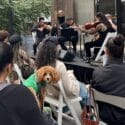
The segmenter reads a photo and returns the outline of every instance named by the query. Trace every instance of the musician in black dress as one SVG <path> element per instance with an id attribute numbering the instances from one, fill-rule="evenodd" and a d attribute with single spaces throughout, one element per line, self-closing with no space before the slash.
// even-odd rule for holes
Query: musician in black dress
<path id="1" fill-rule="evenodd" d="M 84 32 L 94 35 L 94 38 L 89 42 L 85 43 L 85 48 L 87 60 L 88 64 L 90 62 L 91 52 L 90 48 L 91 49 L 93 47 L 101 47 L 104 41 L 104 39 L 105 39 L 108 32 L 113 32 L 115 31 L 110 23 L 106 17 L 102 12 L 98 12 L 96 16 L 96 21 L 97 25 L 95 27 L 91 27 L 91 29 L 87 29 L 83 28 L 83 32 Z M 93 53 L 95 54 L 96 57 L 97 52 Z"/>

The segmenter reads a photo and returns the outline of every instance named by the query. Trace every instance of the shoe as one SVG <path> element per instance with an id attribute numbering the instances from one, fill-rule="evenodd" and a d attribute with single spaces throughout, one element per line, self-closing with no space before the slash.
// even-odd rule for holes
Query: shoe
<path id="1" fill-rule="evenodd" d="M 89 57 L 85 57 L 87 58 L 83 61 L 86 63 L 91 63 L 91 59 Z"/>

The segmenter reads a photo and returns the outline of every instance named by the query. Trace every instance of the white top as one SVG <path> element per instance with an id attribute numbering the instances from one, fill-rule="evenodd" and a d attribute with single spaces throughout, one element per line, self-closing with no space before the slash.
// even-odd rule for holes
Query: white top
<path id="1" fill-rule="evenodd" d="M 59 72 L 63 85 L 65 91 L 67 95 L 68 96 L 72 97 L 73 96 L 79 96 L 80 87 L 79 83 L 74 75 L 72 70 L 68 71 L 67 71 L 66 67 L 63 62 L 62 62 L 58 60 L 57 59 L 56 66 L 57 67 L 55 67 L 58 72 Z M 53 86 L 48 86 L 48 92 L 53 94 L 53 96 L 58 96 L 59 94 L 59 88 L 58 84 L 55 84 L 53 88 Z"/>

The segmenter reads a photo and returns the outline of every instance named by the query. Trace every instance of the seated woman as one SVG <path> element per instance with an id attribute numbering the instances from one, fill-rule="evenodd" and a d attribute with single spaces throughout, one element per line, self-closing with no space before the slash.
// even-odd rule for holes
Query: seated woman
<path id="1" fill-rule="evenodd" d="M 94 26 L 90 28 L 86 27 L 82 28 L 81 30 L 84 32 L 94 35 L 94 39 L 91 40 L 93 41 L 85 43 L 85 48 L 87 60 L 88 64 L 90 61 L 91 53 L 90 49 L 93 47 L 101 47 L 101 45 L 102 45 L 105 38 L 108 32 L 112 32 L 114 31 L 111 24 L 103 13 L 99 12 L 98 14 L 97 12 L 96 18 L 96 22 L 94 23 L 98 25 L 92 25 Z M 93 56 L 96 56 L 97 52 L 93 53 L 96 54 Z M 88 29 L 85 29 L 86 28 Z"/>
<path id="2" fill-rule="evenodd" d="M 82 103 L 82 105 L 87 97 L 87 91 L 84 84 L 80 84 L 80 82 L 78 82 L 74 75 L 72 71 L 67 71 L 66 67 L 64 63 L 58 60 L 58 53 L 59 55 L 58 46 L 58 42 L 54 37 L 50 37 L 46 39 L 45 39 L 41 45 L 39 49 L 38 54 L 36 58 L 36 68 L 38 69 L 43 66 L 49 65 L 55 67 L 55 69 L 59 72 L 64 88 L 66 92 L 67 96 L 72 97 L 78 97 L 79 95 L 83 98 Z M 48 93 L 51 93 L 54 97 L 58 97 L 59 93 L 59 88 L 58 84 L 57 84 L 53 86 L 49 86 L 48 89 Z M 31 82 L 31 86 L 29 86 L 29 84 L 26 79 L 26 81 L 24 81 L 24 85 L 30 87 L 32 87 L 33 82 L 32 84 Z"/>

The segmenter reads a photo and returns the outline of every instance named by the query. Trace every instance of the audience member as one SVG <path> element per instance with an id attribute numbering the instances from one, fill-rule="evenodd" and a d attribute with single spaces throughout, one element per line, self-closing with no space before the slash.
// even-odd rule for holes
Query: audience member
<path id="1" fill-rule="evenodd" d="M 65 21 L 65 15 L 63 10 L 58 10 L 57 15 L 58 24 L 60 25 L 64 23 Z"/>
<path id="2" fill-rule="evenodd" d="M 12 35 L 9 39 L 9 42 L 12 47 L 12 48 L 14 52 L 14 63 L 16 63 L 20 68 L 23 64 L 27 64 L 32 66 L 33 68 L 34 66 L 34 62 L 29 56 L 27 52 L 23 49 L 22 44 L 22 40 L 20 35 L 14 34 L 16 35 Z"/>
<path id="3" fill-rule="evenodd" d="M 22 76 L 21 67 L 25 65 L 28 65 L 34 68 L 34 60 L 31 59 L 28 54 L 22 47 L 22 40 L 20 36 L 21 35 L 14 34 L 16 35 L 12 35 L 9 39 L 9 42 L 13 50 L 14 54 L 14 61 L 13 59 L 14 63 L 14 67 L 13 70 L 17 72 L 20 82 L 23 82 L 24 78 Z M 11 74 L 11 78 L 12 76 L 13 75 L 15 74 Z"/>
<path id="4" fill-rule="evenodd" d="M 93 78 L 95 82 L 95 84 L 93 84 L 93 87 L 99 91 L 100 91 L 109 95 L 114 95 L 122 97 L 125 97 L 125 78 L 124 74 L 125 70 L 125 64 L 123 64 L 124 46 L 124 40 L 125 40 L 123 36 L 122 35 L 118 35 L 114 38 L 110 38 L 107 43 L 105 47 L 105 54 L 107 57 L 108 62 L 104 67 L 100 67 L 96 69 L 95 70 L 93 74 Z M 105 122 L 109 124 L 107 125 L 124 125 L 125 121 L 125 110 L 123 110 L 114 106 L 105 103 L 99 102 L 99 108 L 100 114 L 99 112 L 101 119 Z"/>
<path id="5" fill-rule="evenodd" d="M 6 80 L 7 76 L 11 73 L 13 65 L 13 52 L 11 47 L 7 44 L 3 42 L 0 42 L 0 124 L 3 125 L 42 125 L 49 125 L 48 121 L 43 113 L 44 112 L 40 112 L 36 101 L 31 92 L 25 87 L 21 85 L 11 84 L 6 82 Z"/>
<path id="6" fill-rule="evenodd" d="M 113 30 L 112 26 L 104 14 L 100 12 L 99 11 L 96 15 L 96 22 L 98 22 L 96 26 L 91 28 L 91 29 L 88 30 L 83 28 L 83 32 L 88 32 L 86 33 L 93 34 L 94 36 L 94 37 L 91 42 L 89 42 L 85 43 L 85 48 L 87 60 L 87 62 L 90 62 L 91 54 L 91 50 L 89 50 L 93 47 L 101 47 L 101 46 L 103 43 L 106 36 L 108 32 L 112 32 Z M 95 58 L 97 52 L 95 52 L 94 55 Z"/>
<path id="7" fill-rule="evenodd" d="M 8 39 L 9 34 L 6 30 L 0 30 L 0 42 L 7 42 L 7 37 Z"/>

